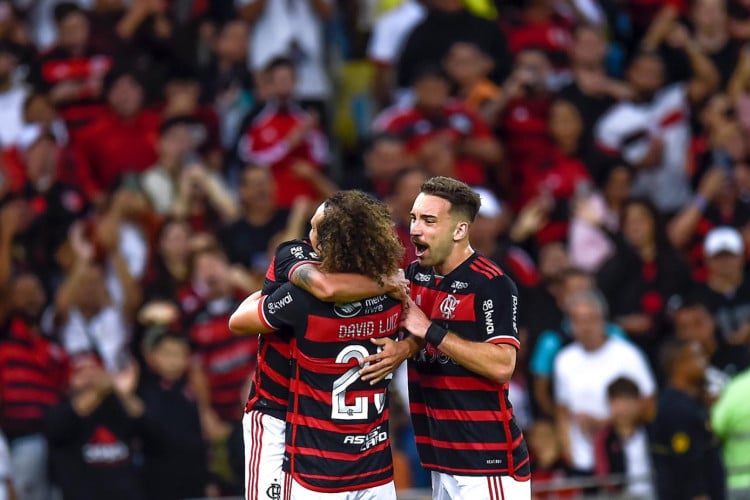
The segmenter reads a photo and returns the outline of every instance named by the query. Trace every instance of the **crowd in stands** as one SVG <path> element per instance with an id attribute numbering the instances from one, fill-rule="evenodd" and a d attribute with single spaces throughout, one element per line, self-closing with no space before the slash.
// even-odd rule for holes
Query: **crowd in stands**
<path id="1" fill-rule="evenodd" d="M 422 182 L 434 174 L 455 177 L 476 188 L 483 203 L 471 234 L 473 247 L 499 264 L 519 285 L 522 344 L 511 389 L 514 411 L 529 440 L 535 498 L 569 498 L 598 491 L 628 493 L 637 498 L 723 498 L 750 489 L 750 265 L 750 0 L 0 0 L 0 499 L 77 499 L 173 499 L 242 494 L 243 466 L 240 420 L 257 356 L 257 338 L 232 336 L 226 322 L 246 294 L 260 288 L 275 248 L 282 241 L 304 237 L 317 204 L 339 189 L 362 189 L 387 202 L 410 263 L 414 256 L 409 237 L 410 208 Z M 397 488 L 429 487 L 429 476 L 419 467 L 403 394 L 396 391 L 391 415 Z M 561 493 L 544 488 L 568 477 L 582 480 Z"/>

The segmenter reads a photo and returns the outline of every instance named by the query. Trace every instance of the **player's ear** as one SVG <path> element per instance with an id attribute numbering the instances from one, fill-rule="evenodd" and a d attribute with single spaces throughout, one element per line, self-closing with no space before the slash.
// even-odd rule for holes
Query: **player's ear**
<path id="1" fill-rule="evenodd" d="M 460 241 L 468 236 L 469 227 L 469 223 L 465 221 L 459 221 L 455 227 L 453 237 L 454 241 Z"/>

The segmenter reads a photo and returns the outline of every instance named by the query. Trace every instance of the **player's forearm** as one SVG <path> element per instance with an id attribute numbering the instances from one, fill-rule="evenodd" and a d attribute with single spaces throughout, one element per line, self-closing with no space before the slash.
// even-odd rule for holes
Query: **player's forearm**
<path id="1" fill-rule="evenodd" d="M 260 317 L 259 306 L 261 298 L 261 291 L 259 290 L 247 297 L 237 308 L 230 317 L 228 325 L 231 331 L 236 334 L 241 334 L 260 333 L 261 330 L 267 330 Z"/>
<path id="2" fill-rule="evenodd" d="M 463 367 L 473 372 L 498 383 L 509 383 L 514 371 L 516 358 L 515 348 L 507 345 L 507 348 L 488 343 L 467 341 L 453 332 L 449 332 L 438 346 L 441 351 Z"/>
<path id="3" fill-rule="evenodd" d="M 290 281 L 295 285 L 305 290 L 320 300 L 328 302 L 350 302 L 387 293 L 388 290 L 371 279 L 361 275 L 346 273 L 323 273 L 314 264 L 300 266 L 292 275 Z"/>

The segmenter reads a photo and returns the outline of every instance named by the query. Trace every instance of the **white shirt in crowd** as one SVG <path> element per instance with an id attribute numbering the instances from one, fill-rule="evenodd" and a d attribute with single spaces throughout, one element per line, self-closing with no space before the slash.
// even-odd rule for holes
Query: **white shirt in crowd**
<path id="1" fill-rule="evenodd" d="M 23 118 L 23 105 L 28 93 L 27 89 L 19 85 L 11 87 L 7 92 L 0 92 L 0 123 L 3 125 L 0 128 L 0 147 L 6 148 L 15 145 L 25 122 Z"/>
<path id="2" fill-rule="evenodd" d="M 301 99 L 325 99 L 330 96 L 331 88 L 324 57 L 324 24 L 307 0 L 278 0 L 266 2 L 266 7 L 251 29 L 248 44 L 248 66 L 253 72 L 264 68 L 276 57 L 290 57 L 295 63 L 297 78 L 297 97 Z M 235 4 L 239 7 L 253 4 L 256 0 L 235 0 Z M 324 0 L 329 3 L 333 0 Z"/>
<path id="3" fill-rule="evenodd" d="M 8 500 L 10 497 L 7 487 L 7 482 L 12 478 L 11 469 L 11 462 L 9 450 L 6 439 L 1 429 L 0 431 L 0 500 Z"/>
<path id="4" fill-rule="evenodd" d="M 99 313 L 87 321 L 77 309 L 71 309 L 67 319 L 60 331 L 60 337 L 65 351 L 70 355 L 82 352 L 97 352 L 102 359 L 105 368 L 112 374 L 121 370 L 122 353 L 126 352 L 126 344 L 128 340 L 128 332 L 124 318 L 118 309 L 112 306 L 106 306 Z"/>
<path id="5" fill-rule="evenodd" d="M 652 139 L 657 138 L 663 141 L 662 161 L 656 166 L 640 170 L 634 179 L 633 194 L 649 198 L 660 211 L 667 212 L 675 212 L 688 202 L 691 195 L 688 171 L 688 163 L 690 139 L 689 107 L 685 84 L 677 83 L 666 87 L 658 92 L 650 102 L 640 103 L 624 101 L 617 104 L 601 118 L 595 128 L 595 135 L 597 143 L 602 149 L 619 153 L 629 164 L 637 164 L 647 156 Z"/>
<path id="6" fill-rule="evenodd" d="M 628 342 L 616 337 L 610 337 L 597 351 L 586 351 L 579 342 L 575 342 L 562 349 L 555 360 L 554 375 L 555 399 L 558 404 L 567 408 L 571 415 L 586 414 L 601 420 L 610 416 L 606 392 L 608 385 L 619 377 L 627 377 L 635 382 L 644 398 L 653 395 L 656 387 L 654 379 L 645 359 L 638 349 Z M 570 441 L 573 468 L 580 470 L 594 470 L 594 451 L 593 436 L 587 435 L 572 417 L 570 429 Z"/>

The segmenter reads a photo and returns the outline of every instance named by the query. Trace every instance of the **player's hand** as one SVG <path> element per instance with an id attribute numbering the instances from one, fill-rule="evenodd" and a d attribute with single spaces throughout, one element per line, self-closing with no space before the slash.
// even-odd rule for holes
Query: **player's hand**
<path id="1" fill-rule="evenodd" d="M 408 358 L 410 349 L 406 342 L 397 342 L 389 338 L 375 338 L 370 341 L 383 349 L 378 352 L 369 356 L 360 361 L 360 366 L 363 366 L 359 373 L 362 380 L 369 381 L 371 386 L 381 381 L 394 372 L 402 362 Z"/>
<path id="2" fill-rule="evenodd" d="M 398 269 L 397 272 L 387 278 L 385 282 L 385 288 L 389 296 L 404 303 L 406 306 L 406 298 L 408 297 L 409 289 L 409 282 L 405 277 L 403 269 Z"/>
<path id="3" fill-rule="evenodd" d="M 424 339 L 426 335 L 427 331 L 431 324 L 430 320 L 411 298 L 407 297 L 406 307 L 404 309 L 401 320 L 401 327 L 405 329 L 414 336 L 420 339 Z"/>

